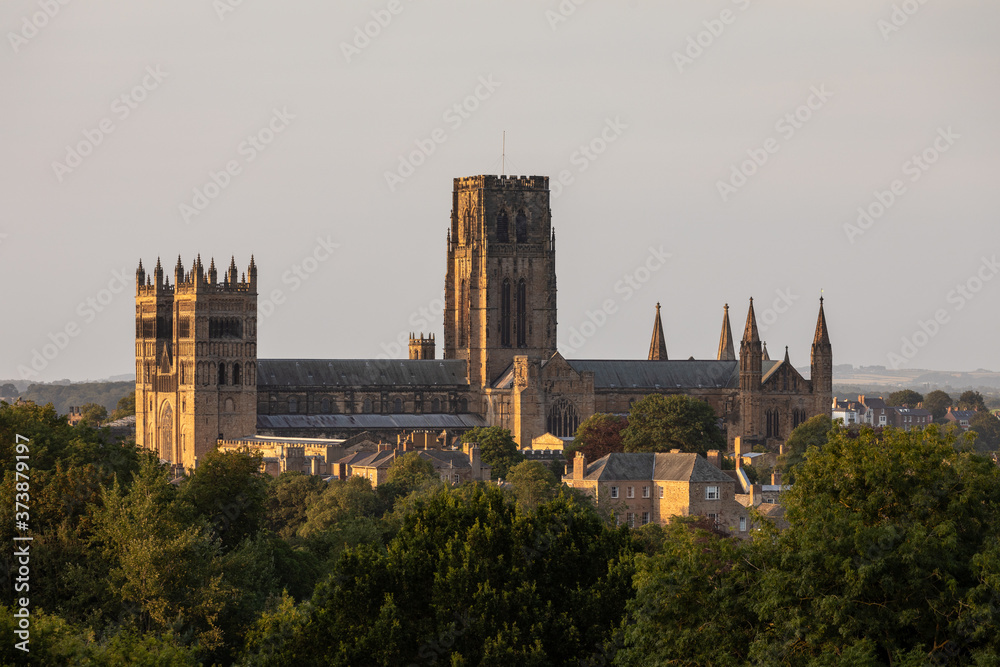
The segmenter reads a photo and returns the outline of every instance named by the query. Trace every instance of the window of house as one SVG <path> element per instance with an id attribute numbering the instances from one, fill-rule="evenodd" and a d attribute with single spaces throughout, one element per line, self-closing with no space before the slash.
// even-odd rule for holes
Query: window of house
<path id="1" fill-rule="evenodd" d="M 645 525 L 649 523 L 650 521 L 650 514 L 648 511 L 642 513 L 642 521 L 641 525 Z"/>
<path id="2" fill-rule="evenodd" d="M 715 513 L 709 513 L 707 516 L 710 521 L 714 524 L 718 522 L 718 515 Z"/>
<path id="3" fill-rule="evenodd" d="M 634 498 L 634 487 L 628 485 L 627 490 L 627 498 Z"/>
<path id="4" fill-rule="evenodd" d="M 611 492 L 611 498 L 616 499 L 619 497 L 619 491 L 617 486 L 612 486 L 610 490 Z"/>
<path id="5" fill-rule="evenodd" d="M 626 521 L 629 527 L 635 527 L 635 514 L 629 511 L 626 515 Z"/>
<path id="6" fill-rule="evenodd" d="M 663 486 L 659 487 L 659 496 L 662 500 L 664 498 L 665 494 L 665 487 L 661 487 Z"/>
<path id="7" fill-rule="evenodd" d="M 739 518 L 739 532 L 746 532 L 747 528 L 747 519 L 744 515 Z"/>
<path id="8" fill-rule="evenodd" d="M 650 487 L 648 486 L 643 486 L 642 497 L 645 498 L 650 498 Z"/>
<path id="9" fill-rule="evenodd" d="M 705 500 L 716 500 L 720 498 L 719 486 L 707 486 L 705 490 Z"/>
<path id="10" fill-rule="evenodd" d="M 460 474 L 458 473 L 454 473 L 453 477 L 453 481 L 456 483 L 459 483 L 460 481 Z"/>

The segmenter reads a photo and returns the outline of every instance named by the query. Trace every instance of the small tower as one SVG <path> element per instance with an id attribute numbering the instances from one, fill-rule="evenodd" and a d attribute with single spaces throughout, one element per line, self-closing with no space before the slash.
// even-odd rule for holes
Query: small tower
<path id="1" fill-rule="evenodd" d="M 717 359 L 720 361 L 735 361 L 737 358 L 735 353 L 728 311 L 728 304 L 724 304 L 724 315 Z"/>
<path id="2" fill-rule="evenodd" d="M 660 312 L 661 306 L 657 303 L 653 330 L 649 352 L 648 360 L 666 361 L 668 358 Z"/>
<path id="3" fill-rule="evenodd" d="M 832 403 L 832 370 L 833 366 L 832 349 L 824 311 L 823 300 L 821 295 L 818 317 L 811 351 L 810 378 L 815 403 L 814 410 L 815 414 L 829 414 L 829 407 Z"/>
<path id="4" fill-rule="evenodd" d="M 762 341 L 762 360 L 765 361 L 770 361 L 770 359 L 768 351 L 766 345 L 766 341 Z"/>
<path id="5" fill-rule="evenodd" d="M 426 360 L 435 358 L 435 338 L 433 332 L 427 337 L 421 332 L 419 337 L 415 337 L 413 333 L 410 333 L 409 344 L 409 359 L 414 360 Z"/>
<path id="6" fill-rule="evenodd" d="M 762 431 L 762 404 L 761 399 L 763 350 L 757 327 L 753 305 L 753 300 L 751 297 L 747 319 L 741 345 L 739 364 L 740 372 L 741 435 L 745 438 L 757 437 Z"/>

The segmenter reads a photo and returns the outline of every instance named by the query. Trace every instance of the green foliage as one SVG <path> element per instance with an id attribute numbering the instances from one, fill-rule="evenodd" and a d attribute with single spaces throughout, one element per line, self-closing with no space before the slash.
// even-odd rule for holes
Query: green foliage
<path id="1" fill-rule="evenodd" d="M 33 401 L 40 405 L 51 403 L 59 414 L 68 414 L 70 406 L 81 406 L 92 402 L 103 406 L 109 410 L 113 409 L 122 396 L 127 394 L 135 389 L 135 382 L 107 382 L 105 383 L 41 384 L 31 384 L 21 395 L 22 399 Z"/>
<path id="2" fill-rule="evenodd" d="M 433 464 L 416 452 L 407 452 L 402 456 L 395 459 L 388 469 L 386 481 L 380 485 L 380 494 L 389 499 L 404 496 L 424 486 L 435 482 L 437 478 Z"/>
<path id="3" fill-rule="evenodd" d="M 266 514 L 268 528 L 279 536 L 286 539 L 292 537 L 307 520 L 307 508 L 325 491 L 326 485 L 320 477 L 293 471 L 282 473 L 269 484 L 267 489 Z"/>
<path id="4" fill-rule="evenodd" d="M 368 479 L 357 476 L 351 476 L 344 480 L 333 480 L 327 483 L 327 489 L 306 508 L 306 521 L 299 529 L 299 536 L 309 537 L 345 521 L 361 518 L 378 518 L 388 509 L 384 500 L 375 494 Z"/>
<path id="5" fill-rule="evenodd" d="M 628 419 L 620 416 L 601 413 L 595 413 L 578 426 L 573 443 L 567 450 L 567 458 L 571 460 L 574 453 L 578 451 L 583 453 L 589 461 L 594 461 L 610 453 L 623 452 L 622 432 L 628 425 Z"/>
<path id="6" fill-rule="evenodd" d="M 983 396 L 977 391 L 969 390 L 962 393 L 957 403 L 958 408 L 964 410 L 986 411 L 987 409 Z"/>
<path id="7" fill-rule="evenodd" d="M 776 467 L 783 475 L 783 484 L 794 484 L 797 469 L 804 461 L 808 451 L 812 446 L 820 449 L 827 443 L 830 432 L 835 426 L 832 419 L 826 415 L 816 415 L 794 428 L 784 446 L 785 453 L 779 457 Z"/>
<path id="8" fill-rule="evenodd" d="M 181 485 L 178 499 L 180 503 L 188 505 L 197 517 L 210 525 L 213 536 L 221 539 L 223 549 L 230 549 L 265 527 L 267 497 L 270 478 L 261 471 L 261 454 L 257 452 L 212 450 L 201 459 L 192 476 Z"/>
<path id="9" fill-rule="evenodd" d="M 683 395 L 650 394 L 632 405 L 628 419 L 628 426 L 621 432 L 625 452 L 664 452 L 675 448 L 685 452 L 704 454 L 713 449 L 725 450 L 726 446 L 725 438 L 718 427 L 716 414 L 710 405 L 703 401 Z"/>
<path id="10" fill-rule="evenodd" d="M 78 407 L 81 414 L 81 423 L 85 424 L 91 427 L 97 427 L 108 418 L 108 411 L 105 406 L 94 403 L 88 403 Z"/>
<path id="11" fill-rule="evenodd" d="M 975 448 L 978 452 L 983 453 L 995 451 L 1000 447 L 1000 420 L 993 413 L 984 410 L 978 412 L 970 421 L 970 431 L 974 431 L 977 435 L 975 443 Z"/>
<path id="12" fill-rule="evenodd" d="M 933 419 L 936 421 L 943 419 L 949 407 L 953 406 L 953 401 L 950 395 L 943 391 L 939 390 L 935 390 L 928 393 L 925 397 L 923 403 L 923 408 L 932 412 Z"/>
<path id="13" fill-rule="evenodd" d="M 462 435 L 462 443 L 478 443 L 480 448 L 480 456 L 482 461 L 490 466 L 492 479 L 505 479 L 510 469 L 523 459 L 518 450 L 517 444 L 512 437 L 510 431 L 496 426 L 475 428 Z"/>
<path id="14" fill-rule="evenodd" d="M 499 488 L 467 484 L 459 488 L 441 487 L 412 506 L 385 552 L 368 547 L 344 552 L 330 577 L 319 585 L 309 604 L 296 606 L 286 599 L 276 611 L 265 615 L 248 637 L 247 664 L 346 665 L 393 665 L 439 661 L 454 664 L 565 664 L 590 659 L 602 646 L 619 620 L 631 591 L 631 545 L 626 532 L 607 529 L 591 508 L 564 497 L 539 506 L 535 512 L 519 513 Z"/>
<path id="15" fill-rule="evenodd" d="M 135 415 L 136 411 L 135 404 L 135 391 L 134 389 L 119 400 L 115 409 L 110 416 L 110 420 L 117 420 L 128 416 Z"/>
<path id="16" fill-rule="evenodd" d="M 924 397 L 919 393 L 909 389 L 892 392 L 887 399 L 887 404 L 891 406 L 902 407 L 915 408 L 924 401 Z"/>
<path id="17" fill-rule="evenodd" d="M 561 486 L 561 482 L 546 465 L 537 461 L 523 461 L 510 470 L 507 480 L 511 486 L 518 505 L 524 510 L 533 510 L 540 504 L 551 500 L 556 497 Z"/>

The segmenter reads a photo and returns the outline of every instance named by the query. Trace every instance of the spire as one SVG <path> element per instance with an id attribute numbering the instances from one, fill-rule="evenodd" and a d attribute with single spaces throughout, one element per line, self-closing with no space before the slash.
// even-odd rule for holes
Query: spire
<path id="1" fill-rule="evenodd" d="M 823 304 L 823 298 L 821 295 L 820 300 L 820 306 L 813 344 L 816 345 L 830 345 L 830 340 L 826 322 Z"/>
<path id="2" fill-rule="evenodd" d="M 247 275 L 251 288 L 255 288 L 257 280 L 257 269 L 254 257 L 252 253 Z"/>
<path id="3" fill-rule="evenodd" d="M 724 305 L 724 317 L 717 358 L 718 360 L 733 361 L 737 359 L 734 349 L 734 345 L 732 337 L 731 328 L 728 312 L 728 304 Z"/>
<path id="4" fill-rule="evenodd" d="M 217 283 L 217 270 L 214 261 L 214 257 L 212 257 L 210 261 L 210 266 L 208 270 L 208 283 L 213 285 Z"/>
<path id="5" fill-rule="evenodd" d="M 751 296 L 749 309 L 743 337 L 743 341 L 748 342 L 760 342 L 753 306 L 753 299 Z"/>
<path id="6" fill-rule="evenodd" d="M 790 364 L 789 352 L 789 348 L 786 344 L 785 349 L 784 363 L 789 364 Z"/>
<path id="7" fill-rule="evenodd" d="M 762 356 L 762 360 L 768 360 L 769 362 L 770 358 L 766 347 L 766 342 L 761 343 L 763 347 Z"/>
<path id="8" fill-rule="evenodd" d="M 648 360 L 668 360 L 667 352 L 660 313 L 660 303 L 656 303 L 656 313 L 649 353 Z"/>

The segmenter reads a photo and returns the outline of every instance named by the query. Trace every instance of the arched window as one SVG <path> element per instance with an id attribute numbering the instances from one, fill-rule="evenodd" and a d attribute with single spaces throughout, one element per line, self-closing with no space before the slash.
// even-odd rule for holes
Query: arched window
<path id="1" fill-rule="evenodd" d="M 434 398 L 432 401 L 432 413 L 439 413 L 441 409 L 441 404 L 439 398 Z"/>
<path id="2" fill-rule="evenodd" d="M 467 289 L 466 281 L 462 279 L 459 298 L 459 307 L 458 314 L 459 320 L 460 340 L 459 345 L 463 347 L 466 345 L 466 323 L 468 314 Z"/>
<path id="3" fill-rule="evenodd" d="M 372 400 L 369 398 L 365 398 L 363 404 L 363 413 L 372 413 Z"/>
<path id="4" fill-rule="evenodd" d="M 500 334 L 500 341 L 501 347 L 511 347 L 511 328 L 512 324 L 511 319 L 511 285 L 509 279 L 505 278 L 502 284 L 501 293 Z"/>
<path id="5" fill-rule="evenodd" d="M 403 412 L 403 402 L 401 398 L 395 398 L 393 404 L 393 412 L 398 414 Z"/>
<path id="6" fill-rule="evenodd" d="M 227 376 L 225 363 L 220 363 L 218 367 L 218 386 L 226 385 L 226 380 Z"/>
<path id="7" fill-rule="evenodd" d="M 278 401 L 276 396 L 272 395 L 269 400 L 269 414 L 277 414 L 278 410 Z"/>
<path id="8" fill-rule="evenodd" d="M 498 242 L 505 243 L 509 243 L 509 226 L 508 217 L 506 211 L 501 210 L 497 217 L 497 236 Z"/>
<path id="9" fill-rule="evenodd" d="M 241 367 L 239 363 L 234 363 L 232 371 L 232 384 L 237 386 L 241 384 Z"/>
<path id="10" fill-rule="evenodd" d="M 224 412 L 229 413 L 235 412 L 235 405 L 234 401 L 231 397 L 227 397 L 224 404 Z"/>
<path id="11" fill-rule="evenodd" d="M 527 222 L 527 218 L 523 210 L 518 212 L 515 223 L 516 231 L 516 241 L 520 243 L 527 242 L 528 238 Z"/>
<path id="12" fill-rule="evenodd" d="M 329 414 L 331 411 L 331 403 L 329 398 L 324 397 L 321 402 L 320 410 L 322 414 Z"/>
<path id="13" fill-rule="evenodd" d="M 459 413 L 468 413 L 468 399 L 462 398 L 459 402 Z"/>
<path id="14" fill-rule="evenodd" d="M 296 414 L 298 411 L 298 403 L 297 398 L 293 396 L 288 398 L 287 400 L 288 414 Z"/>
<path id="15" fill-rule="evenodd" d="M 165 403 L 160 415 L 159 424 L 159 455 L 162 460 L 172 461 L 173 439 L 173 414 L 172 409 L 169 403 Z"/>
<path id="16" fill-rule="evenodd" d="M 766 436 L 770 438 L 772 437 L 776 438 L 780 437 L 779 416 L 779 411 L 776 409 L 766 411 L 765 415 L 766 417 Z"/>
<path id="17" fill-rule="evenodd" d="M 516 308 L 517 316 L 517 347 L 522 348 L 527 347 L 526 338 L 527 331 L 526 316 L 527 305 L 526 292 L 526 281 L 522 278 L 518 283 L 516 299 L 517 304 Z"/>
<path id="18" fill-rule="evenodd" d="M 570 437 L 574 435 L 577 429 L 579 422 L 579 418 L 576 410 L 572 403 L 565 399 L 558 399 L 550 408 L 547 421 L 548 431 L 558 437 Z"/>

